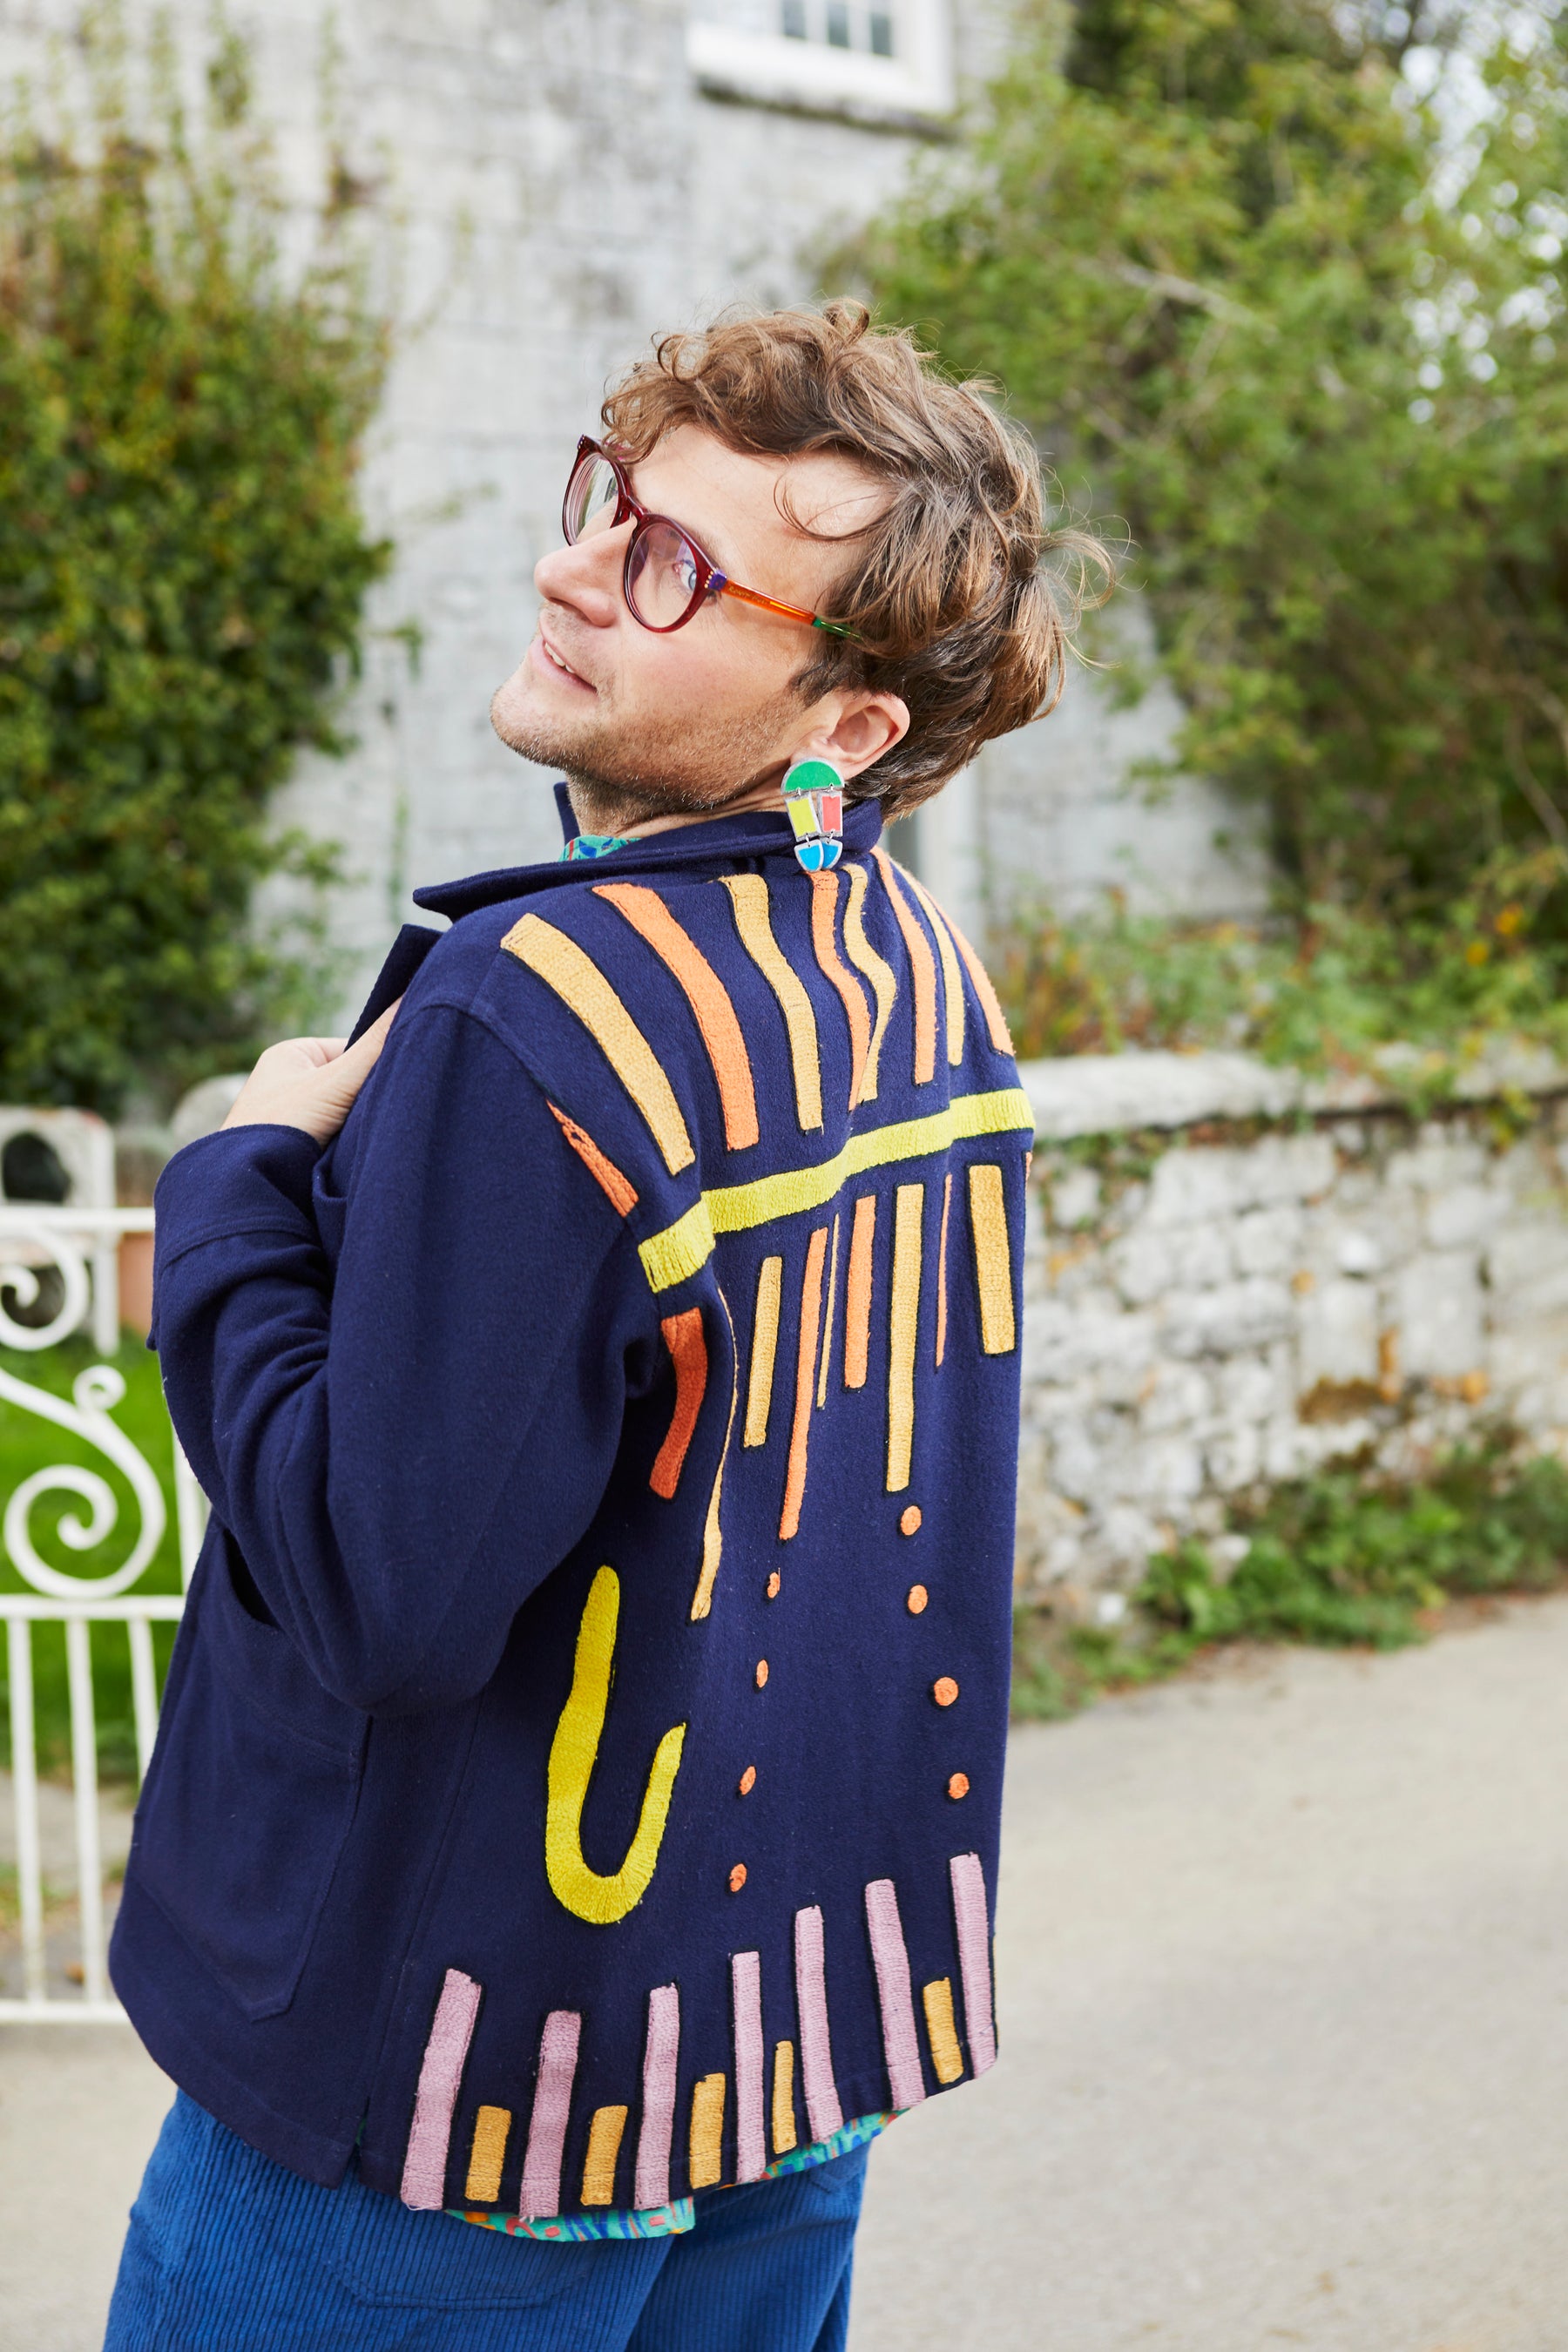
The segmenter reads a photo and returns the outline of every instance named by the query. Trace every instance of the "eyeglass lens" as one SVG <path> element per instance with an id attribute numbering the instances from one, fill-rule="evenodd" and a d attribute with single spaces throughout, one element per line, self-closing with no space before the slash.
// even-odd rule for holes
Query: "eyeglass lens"
<path id="1" fill-rule="evenodd" d="M 574 544 L 586 533 L 612 527 L 620 492 L 614 467 L 602 457 L 589 452 L 574 470 L 567 490 L 563 516 L 564 531 L 569 544 Z"/>
<path id="2" fill-rule="evenodd" d="M 688 616 L 699 593 L 700 575 L 696 555 L 689 542 L 675 526 L 657 519 L 641 527 L 634 537 L 625 575 L 626 595 L 635 615 L 647 625 L 657 630 L 673 628 Z"/>
<path id="3" fill-rule="evenodd" d="M 656 630 L 670 630 L 690 616 L 704 572 L 696 550 L 676 525 L 658 518 L 639 524 L 633 535 L 625 573 L 625 587 L 631 611 L 642 625 Z M 621 493 L 615 468 L 602 455 L 586 452 L 572 474 L 563 507 L 563 530 L 569 544 L 613 527 Z"/>

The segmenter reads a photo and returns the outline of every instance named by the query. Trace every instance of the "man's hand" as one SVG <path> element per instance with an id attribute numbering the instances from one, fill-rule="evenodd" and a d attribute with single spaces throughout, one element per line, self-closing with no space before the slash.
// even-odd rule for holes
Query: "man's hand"
<path id="1" fill-rule="evenodd" d="M 225 1129 L 252 1124 L 281 1124 L 298 1128 L 323 1144 L 340 1129 L 382 1050 L 398 1006 L 394 1003 L 351 1048 L 339 1038 L 295 1038 L 266 1048 L 222 1124 Z"/>

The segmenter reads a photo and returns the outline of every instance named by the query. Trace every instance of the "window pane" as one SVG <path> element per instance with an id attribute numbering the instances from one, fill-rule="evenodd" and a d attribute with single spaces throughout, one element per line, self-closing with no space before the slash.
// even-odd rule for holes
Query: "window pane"
<path id="1" fill-rule="evenodd" d="M 783 34 L 787 37 L 804 40 L 808 37 L 805 0 L 783 0 L 781 15 Z"/>
<path id="2" fill-rule="evenodd" d="M 842 48 L 850 47 L 849 12 L 846 0 L 829 0 L 826 14 L 826 35 L 828 45 Z"/>
<path id="3" fill-rule="evenodd" d="M 869 18 L 870 47 L 873 54 L 890 58 L 894 55 L 893 22 L 890 14 L 884 10 L 872 9 Z"/>

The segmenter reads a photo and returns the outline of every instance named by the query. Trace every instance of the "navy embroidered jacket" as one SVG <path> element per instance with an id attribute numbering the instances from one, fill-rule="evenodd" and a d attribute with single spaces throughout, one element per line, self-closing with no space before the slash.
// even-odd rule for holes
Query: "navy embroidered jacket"
<path id="1" fill-rule="evenodd" d="M 924 891 L 881 852 L 875 808 L 851 811 L 839 869 L 806 877 L 780 817 L 742 815 L 654 837 L 602 862 L 529 867 L 420 894 L 452 920 L 416 969 L 377 1067 L 331 1147 L 279 1126 L 218 1132 L 177 1154 L 159 1184 L 155 1332 L 174 1423 L 213 1507 L 141 1804 L 111 1956 L 115 1986 L 154 2057 L 201 2105 L 285 2167 L 331 2185 L 360 2136 L 363 2178 L 420 2207 L 477 2202 L 533 2217 L 664 2203 L 983 2070 L 994 2055 L 990 1944 L 1007 1696 L 1024 1183 L 1032 1125 L 994 995 L 976 958 Z"/>

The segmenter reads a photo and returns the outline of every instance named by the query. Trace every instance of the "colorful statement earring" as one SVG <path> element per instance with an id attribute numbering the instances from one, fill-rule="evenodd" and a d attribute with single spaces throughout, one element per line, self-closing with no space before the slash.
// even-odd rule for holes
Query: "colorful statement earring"
<path id="1" fill-rule="evenodd" d="M 843 797 L 844 779 L 833 762 L 816 754 L 794 761 L 782 781 L 785 804 L 795 838 L 795 850 L 799 864 L 808 873 L 825 872 L 837 865 L 842 851 Z"/>

